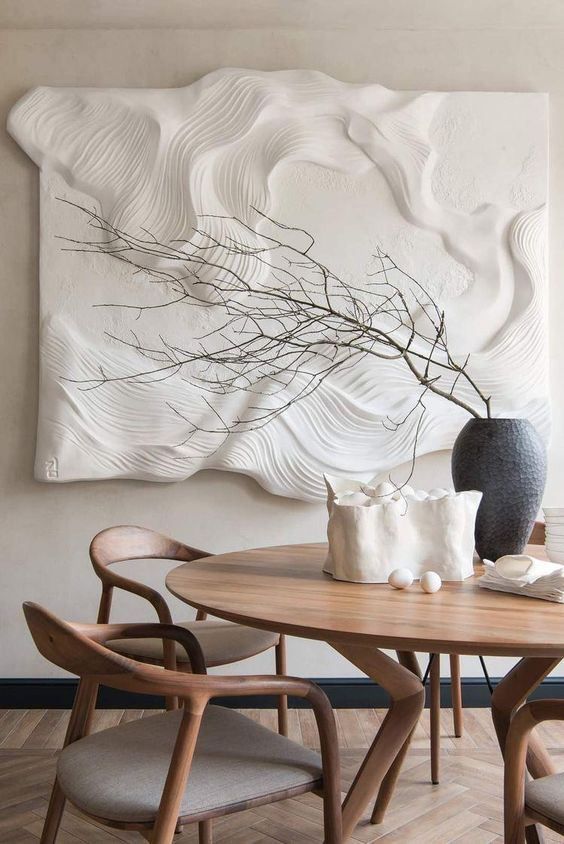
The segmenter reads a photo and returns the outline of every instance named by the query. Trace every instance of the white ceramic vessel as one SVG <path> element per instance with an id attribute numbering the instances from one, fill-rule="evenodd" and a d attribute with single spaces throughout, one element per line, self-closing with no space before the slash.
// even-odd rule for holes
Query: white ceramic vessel
<path id="1" fill-rule="evenodd" d="M 373 486 L 349 479 L 325 476 L 328 495 L 327 503 L 329 512 L 328 533 L 329 549 L 324 570 L 336 579 L 355 582 L 385 583 L 396 569 L 409 568 L 415 580 L 431 570 L 442 580 L 462 580 L 473 575 L 474 527 L 476 514 L 482 495 L 479 491 L 459 492 L 435 489 L 432 494 L 405 487 L 399 491 L 389 484 Z M 362 493 L 366 500 L 359 498 Z"/>

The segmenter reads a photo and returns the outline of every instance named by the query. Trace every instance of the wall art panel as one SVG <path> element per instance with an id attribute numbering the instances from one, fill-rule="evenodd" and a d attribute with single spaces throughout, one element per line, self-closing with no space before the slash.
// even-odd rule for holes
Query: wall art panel
<path id="1" fill-rule="evenodd" d="M 547 98 L 543 94 L 396 92 L 375 84 L 346 84 L 314 71 L 263 72 L 223 68 L 184 88 L 162 90 L 37 87 L 11 109 L 8 130 L 40 169 L 41 376 L 35 477 L 54 482 L 120 477 L 159 481 L 183 480 L 204 467 L 246 473 L 272 493 L 308 500 L 324 499 L 323 473 L 369 478 L 411 460 L 416 440 L 418 455 L 449 448 L 468 417 L 465 403 L 483 411 L 475 385 L 495 416 L 526 416 L 547 438 L 549 426 L 546 321 Z M 425 379 L 415 377 L 400 350 L 406 349 Z M 459 405 L 444 398 L 438 390 L 459 396 Z"/>

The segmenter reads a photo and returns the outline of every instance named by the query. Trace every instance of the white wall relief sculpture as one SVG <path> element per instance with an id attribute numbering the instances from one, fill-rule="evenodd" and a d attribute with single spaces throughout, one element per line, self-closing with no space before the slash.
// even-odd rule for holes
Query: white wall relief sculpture
<path id="1" fill-rule="evenodd" d="M 417 414 L 398 428 L 385 422 L 405 417 L 421 389 L 401 361 L 366 356 L 336 370 L 312 392 L 264 425 L 222 437 L 217 420 L 233 414 L 244 419 L 258 399 L 252 392 L 209 393 L 183 365 L 169 366 L 164 377 L 147 377 L 149 360 L 155 372 L 218 326 L 217 304 L 210 292 L 202 306 L 180 295 L 174 277 L 189 249 L 207 257 L 200 275 L 213 280 L 224 267 L 259 286 L 277 281 L 271 265 L 240 249 L 219 251 L 217 244 L 242 243 L 249 251 L 256 243 L 249 231 L 273 232 L 266 215 L 288 227 L 287 236 L 303 250 L 311 233 L 316 258 L 356 288 L 369 283 L 382 251 L 431 293 L 445 311 L 450 346 L 461 359 L 469 354 L 472 377 L 491 398 L 494 416 L 528 416 L 545 437 L 549 426 L 545 310 L 545 210 L 547 198 L 547 100 L 542 94 L 393 92 L 375 84 L 348 85 L 313 71 L 262 72 L 232 69 L 215 71 L 187 88 L 169 90 L 36 88 L 12 108 L 8 130 L 41 170 L 41 376 L 36 478 L 54 482 L 121 477 L 160 481 L 181 480 L 206 467 L 246 473 L 274 493 L 307 500 L 324 499 L 323 473 L 369 478 L 411 459 Z M 175 265 L 155 247 L 149 258 L 155 275 L 83 245 L 94 237 L 91 218 L 79 208 L 91 210 L 115 230 L 143 243 L 146 256 L 154 243 L 175 250 Z M 418 440 L 419 454 L 449 448 L 468 416 L 462 408 L 429 394 Z M 267 377 L 260 402 L 273 401 Z M 205 216 L 206 244 L 197 233 Z M 195 422 L 198 435 L 186 435 Z"/>

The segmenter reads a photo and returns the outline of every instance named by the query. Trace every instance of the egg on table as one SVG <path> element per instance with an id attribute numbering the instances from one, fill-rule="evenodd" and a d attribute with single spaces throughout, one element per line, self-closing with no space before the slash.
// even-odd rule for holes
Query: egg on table
<path id="1" fill-rule="evenodd" d="M 396 589 L 404 589 L 410 587 L 414 579 L 412 572 L 407 568 L 397 568 L 390 573 L 388 580 L 389 585 Z"/>
<path id="2" fill-rule="evenodd" d="M 425 571 L 420 578 L 420 588 L 427 593 L 435 593 L 441 589 L 442 583 L 440 576 L 435 571 Z"/>

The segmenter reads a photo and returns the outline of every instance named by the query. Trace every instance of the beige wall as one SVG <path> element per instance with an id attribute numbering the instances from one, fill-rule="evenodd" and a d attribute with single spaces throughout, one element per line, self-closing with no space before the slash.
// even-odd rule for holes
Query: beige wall
<path id="1" fill-rule="evenodd" d="M 347 81 L 374 81 L 398 89 L 548 91 L 551 97 L 551 355 L 555 429 L 547 498 L 564 504 L 562 427 L 564 395 L 560 374 L 564 360 L 564 332 L 561 328 L 564 298 L 560 277 L 564 261 L 564 4 L 559 0 L 282 0 L 82 0 L 4 0 L 0 5 L 0 105 L 3 125 L 8 109 L 29 87 L 40 84 L 160 87 L 183 85 L 220 66 L 244 66 L 266 69 L 302 67 L 318 69 Z M 35 652 L 24 627 L 20 606 L 23 599 L 37 600 L 66 617 L 85 620 L 94 618 L 98 588 L 87 559 L 88 540 L 97 530 L 112 523 L 134 522 L 155 527 L 210 551 L 322 538 L 325 527 L 324 508 L 269 496 L 250 480 L 240 476 L 207 472 L 178 485 L 118 482 L 42 485 L 32 480 L 37 385 L 38 243 L 38 177 L 34 167 L 10 138 L 0 132 L 0 283 L 1 287 L 0 472 L 0 676 L 46 676 L 53 672 Z M 356 673 L 324 645 L 293 641 L 290 647 L 289 671 L 317 677 Z M 448 454 L 422 461 L 419 480 L 437 485 L 437 472 L 448 480 Z M 130 617 L 148 615 L 136 603 L 121 602 L 117 612 Z M 271 658 L 264 656 L 245 667 L 268 670 Z M 478 674 L 474 660 L 465 660 L 465 673 Z M 156 571 L 146 575 L 157 583 Z"/>

